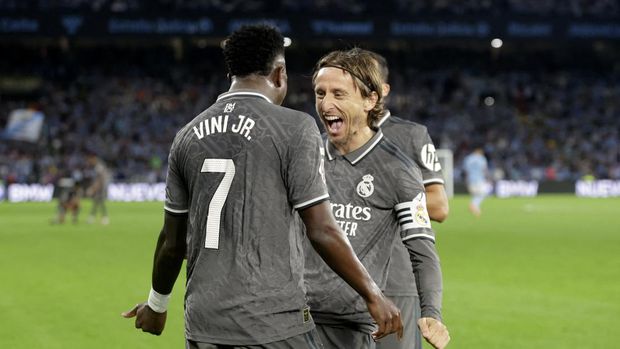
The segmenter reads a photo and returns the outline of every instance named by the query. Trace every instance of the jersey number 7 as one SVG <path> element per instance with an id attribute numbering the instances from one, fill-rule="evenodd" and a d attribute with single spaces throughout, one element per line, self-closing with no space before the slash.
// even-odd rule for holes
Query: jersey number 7
<path id="1" fill-rule="evenodd" d="M 222 209 L 224 205 L 235 175 L 235 166 L 232 159 L 205 159 L 201 171 L 203 173 L 225 173 L 223 178 L 216 190 L 209 204 L 206 228 L 205 244 L 205 248 L 218 249 L 219 247 L 220 226 Z"/>

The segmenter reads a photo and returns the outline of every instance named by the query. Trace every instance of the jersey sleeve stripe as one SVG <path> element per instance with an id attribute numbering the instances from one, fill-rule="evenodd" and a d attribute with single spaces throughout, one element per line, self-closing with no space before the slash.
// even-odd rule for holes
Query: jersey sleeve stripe
<path id="1" fill-rule="evenodd" d="M 294 209 L 298 210 L 319 202 L 325 200 L 329 198 L 329 193 L 328 195 L 327 193 L 323 195 L 313 199 L 303 202 L 293 206 Z"/>
<path id="2" fill-rule="evenodd" d="M 413 223 L 413 220 L 410 216 L 409 219 L 404 220 L 400 220 L 399 223 L 401 226 L 405 225 L 409 223 Z"/>
<path id="3" fill-rule="evenodd" d="M 431 235 L 427 234 L 423 234 L 422 233 L 418 234 L 415 234 L 409 235 L 401 239 L 403 240 L 401 241 L 405 241 L 413 239 L 425 239 L 435 242 L 435 237 Z"/>
<path id="4" fill-rule="evenodd" d="M 164 209 L 167 211 L 174 213 L 187 213 L 190 211 L 187 209 L 173 209 L 167 206 L 164 206 Z"/>
<path id="5" fill-rule="evenodd" d="M 397 211 L 395 212 L 399 212 L 406 209 L 410 210 L 412 205 L 412 203 L 410 202 L 403 202 L 405 203 L 400 203 L 395 205 L 394 208 Z"/>
<path id="6" fill-rule="evenodd" d="M 428 179 L 423 181 L 423 184 L 426 185 L 436 183 L 440 184 L 444 184 L 445 183 L 443 179 L 439 178 L 431 178 L 433 179 Z"/>

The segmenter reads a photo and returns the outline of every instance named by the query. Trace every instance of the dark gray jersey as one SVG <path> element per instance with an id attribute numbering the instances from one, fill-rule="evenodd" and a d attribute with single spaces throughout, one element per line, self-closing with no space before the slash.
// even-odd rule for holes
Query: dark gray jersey
<path id="1" fill-rule="evenodd" d="M 309 115 L 272 104 L 265 96 L 250 91 L 221 94 L 217 102 L 185 126 L 175 137 L 170 154 L 165 209 L 173 213 L 188 213 L 188 252 L 185 306 L 186 336 L 193 341 L 235 345 L 249 345 L 277 341 L 311 330 L 314 326 L 306 308 L 303 281 L 303 235 L 294 212 L 329 198 L 323 177 L 323 157 L 322 142 L 315 122 Z"/>
<path id="2" fill-rule="evenodd" d="M 424 185 L 437 183 L 444 184 L 440 163 L 436 154 L 434 145 L 426 127 L 420 124 L 393 116 L 388 111 L 378 124 L 386 136 L 393 142 L 409 157 L 414 160 L 421 171 Z M 401 296 L 410 295 L 417 295 L 417 290 L 408 251 L 399 241 L 395 241 L 385 293 L 389 295 Z"/>
<path id="3" fill-rule="evenodd" d="M 354 250 L 376 283 L 381 287 L 385 287 L 390 256 L 395 235 L 401 240 L 424 239 L 435 240 L 426 208 L 426 203 L 421 174 L 417 166 L 379 132 L 360 149 L 341 157 L 331 144 L 327 143 L 326 177 L 334 216 L 347 235 Z M 372 320 L 367 311 L 365 302 L 354 290 L 334 273 L 316 254 L 309 251 L 306 257 L 306 273 L 309 301 L 314 319 L 317 323 L 328 324 L 336 324 L 351 323 L 365 330 L 372 330 Z"/>

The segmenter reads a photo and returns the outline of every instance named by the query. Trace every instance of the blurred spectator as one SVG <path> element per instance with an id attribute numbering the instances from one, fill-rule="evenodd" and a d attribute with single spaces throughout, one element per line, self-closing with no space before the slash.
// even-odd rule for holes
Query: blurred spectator
<path id="1" fill-rule="evenodd" d="M 377 3 L 362 0 L 214 0 L 2 0 L 0 4 L 0 10 L 30 11 L 67 10 L 102 11 L 119 13 L 127 12 L 214 11 L 226 13 L 275 12 L 282 14 L 335 11 L 351 14 L 373 14 L 378 11 L 414 15 L 419 14 L 464 15 L 479 14 L 483 15 L 511 13 L 525 15 L 560 15 L 577 17 L 594 16 L 610 17 L 620 15 L 620 0 L 394 0 Z"/>
<path id="2" fill-rule="evenodd" d="M 200 54 L 198 61 L 177 61 L 165 52 L 123 50 L 121 55 L 99 49 L 96 55 L 78 51 L 69 59 L 41 50 L 42 59 L 30 58 L 23 52 L 7 53 L 0 61 L 0 72 L 34 72 L 42 81 L 38 90 L 29 96 L 0 95 L 0 127 L 4 127 L 11 110 L 34 105 L 46 115 L 44 135 L 37 146 L 0 141 L 0 179 L 7 183 L 20 182 L 54 183 L 58 178 L 58 168 L 83 170 L 87 154 L 96 151 L 111 170 L 114 181 L 137 182 L 165 181 L 166 156 L 176 130 L 208 106 L 224 88 L 219 81 L 220 67 L 207 59 L 219 55 L 217 48 Z M 491 75 L 472 69 L 414 70 L 408 61 L 388 58 L 394 68 L 390 83 L 393 87 L 389 108 L 395 112 L 426 124 L 438 147 L 452 149 L 454 156 L 456 181 L 463 181 L 462 162 L 474 143 L 484 143 L 492 179 L 533 179 L 541 181 L 575 180 L 589 174 L 597 178 L 620 179 L 620 77 L 614 73 L 589 71 L 585 69 L 544 72 L 506 69 Z M 289 68 L 290 84 L 285 105 L 314 114 L 314 99 L 308 79 L 302 74 L 312 64 L 293 59 Z"/>

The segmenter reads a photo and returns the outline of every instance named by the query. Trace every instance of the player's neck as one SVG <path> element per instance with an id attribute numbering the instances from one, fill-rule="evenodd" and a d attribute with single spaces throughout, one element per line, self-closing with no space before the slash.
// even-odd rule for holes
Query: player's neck
<path id="1" fill-rule="evenodd" d="M 271 84 L 267 77 L 258 75 L 250 75 L 242 78 L 233 77 L 230 85 L 229 92 L 247 91 L 256 92 L 262 94 L 266 96 L 271 100 L 273 100 L 271 89 L 273 84 Z"/>
<path id="2" fill-rule="evenodd" d="M 360 148 L 367 143 L 377 133 L 369 127 L 365 126 L 356 132 L 348 139 L 346 143 L 333 143 L 334 147 L 336 148 L 341 155 L 345 155 L 354 151 Z"/>

